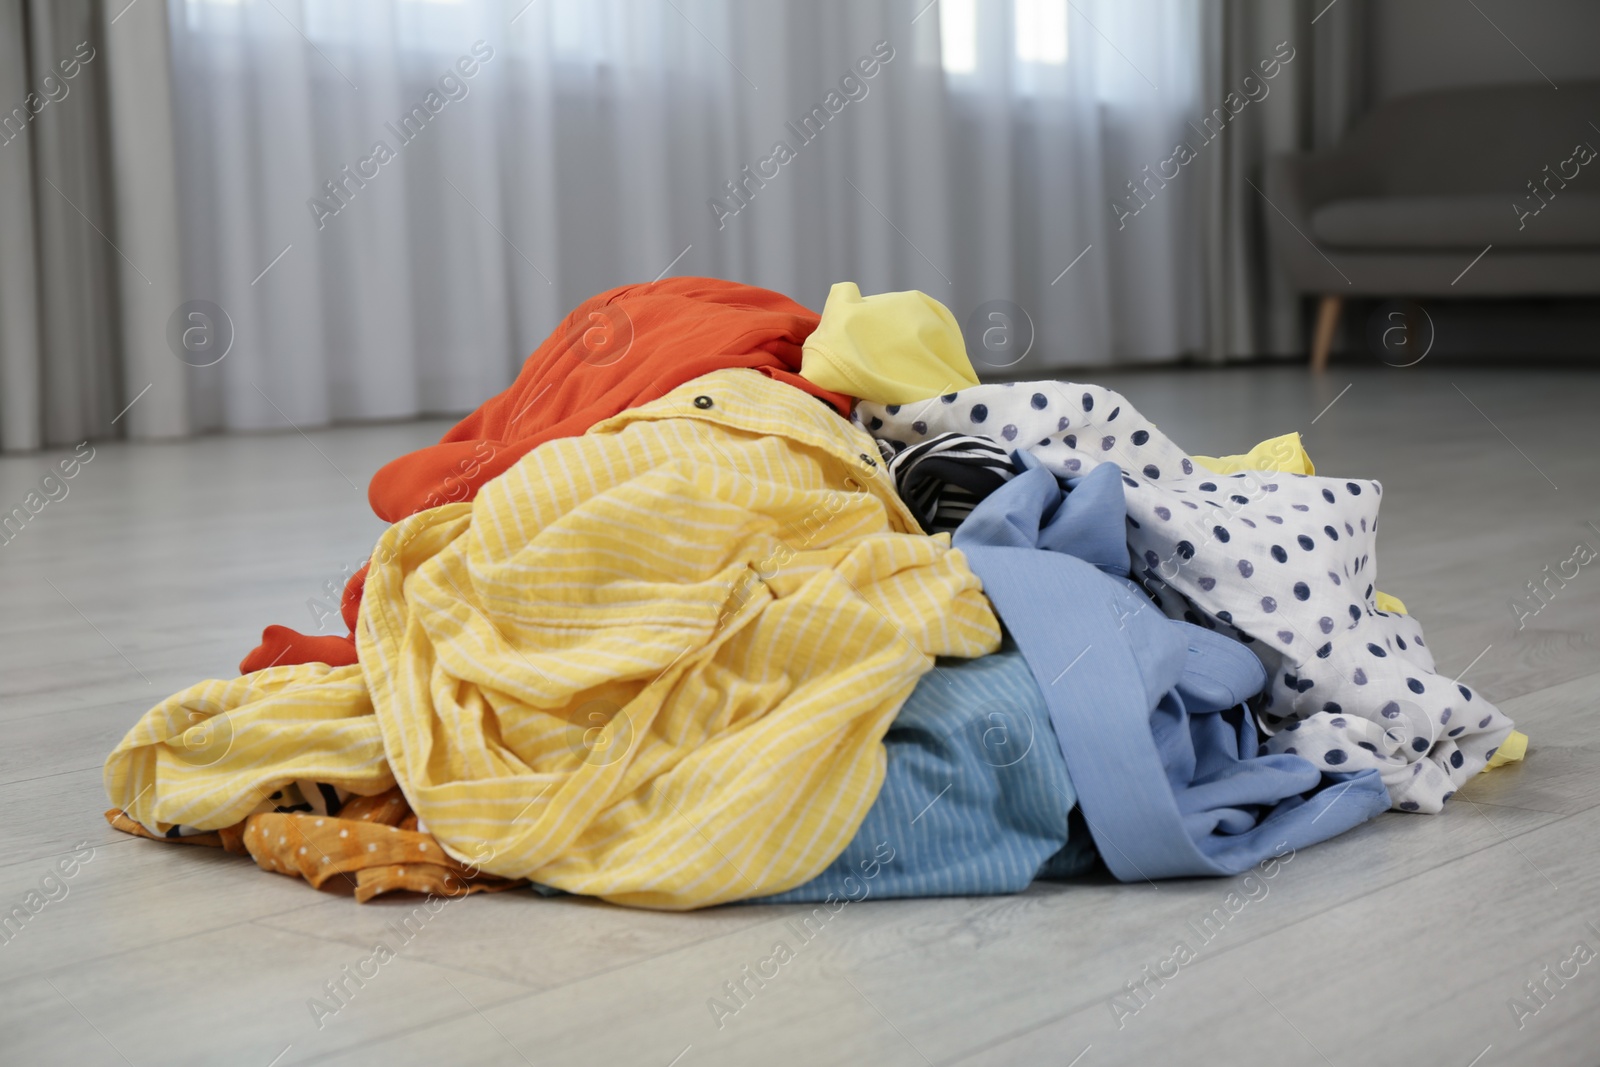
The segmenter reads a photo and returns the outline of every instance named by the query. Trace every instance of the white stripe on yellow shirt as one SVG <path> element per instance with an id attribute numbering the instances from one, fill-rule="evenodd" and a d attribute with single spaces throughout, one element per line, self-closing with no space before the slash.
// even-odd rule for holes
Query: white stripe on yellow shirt
<path id="1" fill-rule="evenodd" d="M 936 655 L 977 656 L 998 647 L 999 629 L 975 577 L 945 537 L 924 537 L 877 465 L 873 441 L 806 394 L 751 370 L 720 370 L 574 438 L 547 442 L 481 491 L 474 502 L 428 510 L 392 526 L 374 551 L 357 632 L 359 666 L 292 665 L 190 687 L 149 711 L 106 761 L 110 800 L 157 834 L 177 822 L 203 830 L 236 824 L 290 780 L 316 780 L 367 795 L 399 783 L 416 814 L 447 850 L 492 872 L 644 907 L 687 908 L 784 890 L 816 876 L 850 841 L 882 783 L 887 725 Z M 183 731 L 198 726 L 213 738 L 205 747 L 185 746 Z"/>

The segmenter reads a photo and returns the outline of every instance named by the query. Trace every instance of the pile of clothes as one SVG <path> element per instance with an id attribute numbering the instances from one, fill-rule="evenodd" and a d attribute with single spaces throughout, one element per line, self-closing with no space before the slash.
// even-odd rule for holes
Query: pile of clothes
<path id="1" fill-rule="evenodd" d="M 1115 391 L 1056 382 L 979 384 L 953 316 L 930 296 L 834 286 L 821 317 L 774 292 L 714 279 L 678 278 L 605 292 L 577 307 L 528 360 L 516 382 L 427 448 L 390 462 L 371 482 L 371 506 L 391 525 L 342 598 L 348 638 L 269 627 L 236 676 L 194 684 L 147 711 L 106 760 L 107 819 L 127 833 L 248 853 L 260 866 L 365 899 L 397 889 L 451 895 L 524 886 L 678 910 L 740 900 L 809 901 L 880 896 L 1003 893 L 1104 865 L 1119 880 L 1229 874 L 1345 831 L 1387 809 L 1436 813 L 1461 783 L 1491 764 L 1520 757 L 1525 739 L 1473 688 L 1438 675 L 1417 622 L 1373 585 L 1379 483 L 1318 476 L 1294 434 L 1221 459 L 1187 455 Z"/>

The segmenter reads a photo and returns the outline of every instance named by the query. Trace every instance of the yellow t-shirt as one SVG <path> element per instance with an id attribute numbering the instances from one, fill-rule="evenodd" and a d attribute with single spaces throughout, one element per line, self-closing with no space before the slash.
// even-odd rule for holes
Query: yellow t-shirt
<path id="1" fill-rule="evenodd" d="M 863 297 L 854 282 L 839 282 L 832 287 L 817 328 L 804 343 L 801 376 L 821 388 L 875 403 L 896 405 L 913 403 L 980 384 L 969 360 L 959 325 L 945 305 L 920 291 L 894 292 Z"/>

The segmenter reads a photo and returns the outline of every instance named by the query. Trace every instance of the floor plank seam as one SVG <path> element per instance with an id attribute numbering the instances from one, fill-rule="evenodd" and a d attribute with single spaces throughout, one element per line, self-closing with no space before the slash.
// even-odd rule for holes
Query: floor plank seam
<path id="1" fill-rule="evenodd" d="M 754 929 L 769 921 L 776 922 L 781 920 L 777 916 L 771 920 L 761 920 L 732 931 L 714 935 L 689 944 L 681 945 L 620 965 L 593 972 L 575 980 L 545 989 L 532 991 L 502 1000 L 491 1006 L 497 1007 L 516 1002 L 535 1000 L 549 993 L 556 992 L 571 986 L 618 973 L 671 955 L 677 952 L 700 948 L 728 937 Z M 384 1039 L 387 1042 L 465 1017 L 470 1017 L 471 1012 L 464 1012 L 450 1017 L 402 1031 Z M 303 1061 L 308 1064 L 318 1062 L 342 1053 L 330 1053 Z M 782 907 L 801 908 L 801 905 L 778 905 Z M 607 905 L 625 912 L 619 905 Z"/>
<path id="2" fill-rule="evenodd" d="M 47 864 L 50 860 L 79 851 L 73 848 L 66 848 L 61 850 L 44 854 L 40 854 L 28 859 L 12 860 L 0 864 L 0 872 L 6 872 L 36 864 Z M 85 846 L 96 851 L 116 845 L 123 845 L 139 839 L 129 836 L 127 840 L 109 839 L 98 843 L 88 842 Z"/>
<path id="3" fill-rule="evenodd" d="M 484 1011 L 491 1010 L 525 999 L 525 994 L 478 1004 L 474 1003 L 463 1010 L 451 1012 L 437 1019 L 388 1032 L 378 1042 L 369 1042 L 362 1046 L 363 1050 L 370 1051 L 382 1045 L 391 1045 L 405 1040 L 415 1035 L 470 1019 Z M 304 1065 L 326 1062 L 331 1059 L 346 1056 L 354 1050 L 347 1048 L 332 1050 L 312 1056 L 299 1062 Z"/>
<path id="4" fill-rule="evenodd" d="M 1564 811 L 1532 806 L 1480 800 L 1472 797 L 1462 797 L 1462 799 L 1480 807 L 1510 810 L 1536 814 L 1556 815 L 1564 818 L 1570 816 L 1582 814 L 1600 806 L 1600 797 L 1580 808 Z"/>
<path id="5" fill-rule="evenodd" d="M 1502 838 L 1411 875 L 1377 887 L 1296 919 L 1272 930 L 1259 933 L 1210 953 L 1204 959 L 1214 961 L 1269 936 L 1280 936 L 1312 919 L 1445 869 L 1458 862 L 1497 848 L 1511 848 L 1511 839 Z M 952 1067 L 977 1055 L 1103 1003 L 1103 997 L 1079 1004 L 1001 1037 L 996 1038 L 962 1054 L 955 1059 L 944 1061 L 939 1067 Z M 1572 812 L 1535 827 L 1531 832 L 1545 830 L 1584 813 Z"/>
<path id="6" fill-rule="evenodd" d="M 550 987 L 537 987 L 520 980 L 470 969 L 454 963 L 444 963 L 418 956 L 406 957 L 396 952 L 397 957 L 410 959 L 414 962 L 509 985 L 522 987 L 525 992 L 502 998 L 502 1003 L 519 999 L 529 993 L 547 992 Z M 263 921 L 266 917 L 258 917 L 248 921 L 265 930 L 315 941 L 321 944 L 361 951 L 365 946 L 338 938 L 332 938 L 310 932 L 279 926 Z"/>
<path id="7" fill-rule="evenodd" d="M 20 981 L 28 978 L 58 976 L 71 969 L 91 964 L 101 964 L 107 961 L 164 946 L 171 945 L 247 925 L 253 920 L 247 918 L 210 927 L 177 937 L 164 938 L 98 955 L 81 957 L 38 969 L 28 975 L 19 976 L 13 980 Z"/>
<path id="8" fill-rule="evenodd" d="M 0 782 L 0 788 L 24 784 L 35 781 L 43 781 L 52 778 L 70 774 L 80 774 L 89 771 L 97 771 L 103 767 L 103 763 L 99 763 L 86 767 L 76 768 L 30 778 L 17 779 Z"/>

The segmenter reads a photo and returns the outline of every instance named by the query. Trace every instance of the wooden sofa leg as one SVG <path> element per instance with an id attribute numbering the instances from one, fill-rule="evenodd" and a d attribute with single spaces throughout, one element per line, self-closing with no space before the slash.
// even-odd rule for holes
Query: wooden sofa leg
<path id="1" fill-rule="evenodd" d="M 1336 295 L 1326 295 L 1321 298 L 1316 322 L 1310 366 L 1312 372 L 1323 372 L 1327 366 L 1334 334 L 1341 314 L 1343 298 Z"/>

